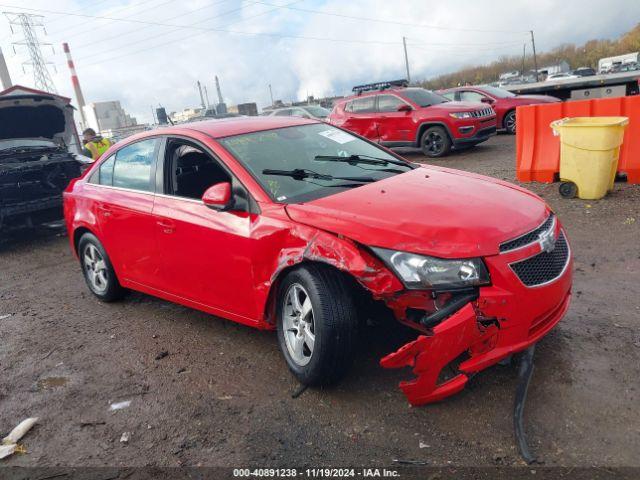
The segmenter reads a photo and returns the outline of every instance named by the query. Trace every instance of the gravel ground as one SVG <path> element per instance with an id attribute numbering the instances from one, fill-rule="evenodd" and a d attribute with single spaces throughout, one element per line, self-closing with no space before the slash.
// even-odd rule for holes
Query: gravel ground
<path id="1" fill-rule="evenodd" d="M 396 385 L 399 380 L 411 377 L 410 370 L 381 370 L 378 359 L 402 343 L 402 335 L 388 324 L 372 329 L 365 337 L 352 372 L 337 388 L 307 391 L 296 399 L 291 397 L 297 386 L 280 355 L 274 333 L 258 331 L 134 292 L 120 303 L 102 304 L 89 294 L 65 237 L 56 232 L 38 231 L 11 235 L 0 247 L 0 432 L 7 432 L 26 416 L 40 416 L 40 423 L 23 439 L 27 452 L 1 461 L 3 466 L 182 466 L 300 466 L 393 465 L 393 459 L 417 460 L 440 466 L 521 465 L 512 436 L 512 412 L 517 368 L 499 365 L 479 374 L 465 391 L 439 404 L 411 409 Z M 640 465 L 640 187 L 617 183 L 615 192 L 601 201 L 562 200 L 557 193 L 557 185 L 526 185 L 547 200 L 565 223 L 575 256 L 574 302 L 566 318 L 538 345 L 526 413 L 530 444 L 546 465 L 615 467 Z M 434 163 L 514 181 L 514 137 L 499 135 L 482 145 Z M 130 407 L 110 412 L 110 403 L 131 400 Z M 409 158 L 421 162 L 425 158 L 410 152 Z M 126 431 L 129 442 L 120 441 Z"/>

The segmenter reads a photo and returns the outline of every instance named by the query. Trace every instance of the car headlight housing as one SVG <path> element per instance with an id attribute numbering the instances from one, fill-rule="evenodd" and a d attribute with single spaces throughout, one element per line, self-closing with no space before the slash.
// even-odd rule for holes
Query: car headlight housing
<path id="1" fill-rule="evenodd" d="M 455 112 L 448 114 L 452 117 L 458 119 L 464 119 L 471 118 L 473 117 L 473 113 L 471 112 Z"/>
<path id="2" fill-rule="evenodd" d="M 461 259 L 445 259 L 374 247 L 372 249 L 396 274 L 408 289 L 430 289 L 439 290 L 456 289 L 468 287 L 486 285 L 490 283 L 489 273 L 481 258 Z"/>

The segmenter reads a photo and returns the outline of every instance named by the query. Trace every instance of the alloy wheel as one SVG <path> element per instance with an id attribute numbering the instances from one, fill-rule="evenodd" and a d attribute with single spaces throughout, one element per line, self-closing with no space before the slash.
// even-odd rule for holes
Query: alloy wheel
<path id="1" fill-rule="evenodd" d="M 85 274 L 95 292 L 100 294 L 106 291 L 108 287 L 108 276 L 106 263 L 102 255 L 95 245 L 89 243 L 85 248 L 83 254 L 83 261 Z"/>
<path id="2" fill-rule="evenodd" d="M 437 132 L 430 132 L 427 136 L 426 140 L 427 150 L 431 153 L 435 155 L 439 154 L 443 151 L 444 147 L 444 140 L 441 134 Z"/>
<path id="3" fill-rule="evenodd" d="M 284 304 L 282 309 L 284 338 L 289 355 L 295 364 L 299 366 L 306 366 L 310 361 L 313 354 L 315 342 L 315 330 L 313 310 L 310 297 L 304 287 L 298 283 L 294 283 L 289 288 L 284 298 Z"/>
<path id="4" fill-rule="evenodd" d="M 505 127 L 508 132 L 513 133 L 515 132 L 516 126 L 516 116 L 513 112 L 506 116 L 505 123 Z"/>

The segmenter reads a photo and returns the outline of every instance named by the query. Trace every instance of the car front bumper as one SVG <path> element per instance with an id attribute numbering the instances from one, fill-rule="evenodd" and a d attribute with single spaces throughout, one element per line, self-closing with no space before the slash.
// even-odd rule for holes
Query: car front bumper
<path id="1" fill-rule="evenodd" d="M 534 286 L 526 286 L 513 269 L 514 264 L 544 253 L 539 242 L 511 251 L 485 258 L 492 280 L 492 285 L 480 288 L 477 300 L 469 302 L 460 309 L 427 332 L 398 350 L 384 357 L 380 362 L 384 368 L 412 367 L 416 379 L 401 382 L 400 387 L 412 405 L 420 405 L 438 401 L 463 389 L 470 376 L 494 364 L 515 353 L 523 351 L 546 335 L 564 316 L 570 304 L 572 277 L 572 259 L 567 239 L 567 257 L 565 265 L 559 275 L 547 282 Z M 454 367 L 456 372 L 451 379 L 440 381 L 444 367 Z M 558 225 L 556 235 L 561 232 Z"/>
<path id="2" fill-rule="evenodd" d="M 459 138 L 453 138 L 452 143 L 454 147 L 461 147 L 472 146 L 487 140 L 492 136 L 496 135 L 497 131 L 497 128 L 494 122 L 494 125 L 476 130 L 472 136 Z"/>

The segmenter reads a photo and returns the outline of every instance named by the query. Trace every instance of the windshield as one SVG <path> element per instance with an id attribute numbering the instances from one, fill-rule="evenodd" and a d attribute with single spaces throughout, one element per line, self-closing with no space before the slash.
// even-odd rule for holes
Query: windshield
<path id="1" fill-rule="evenodd" d="M 442 96 L 431 91 L 420 88 L 407 88 L 398 92 L 404 97 L 410 100 L 421 107 L 425 107 L 446 102 L 450 100 Z"/>
<path id="2" fill-rule="evenodd" d="M 504 89 L 486 85 L 481 87 L 483 91 L 484 91 L 490 95 L 495 97 L 498 98 L 504 98 L 515 97 L 516 95 Z"/>
<path id="3" fill-rule="evenodd" d="M 298 203 L 319 198 L 343 191 L 348 188 L 356 188 L 353 182 L 345 181 L 344 177 L 370 177 L 376 181 L 407 171 L 413 168 L 410 164 L 397 165 L 399 159 L 379 148 L 346 132 L 325 124 L 310 124 L 263 131 L 222 138 L 218 141 L 246 167 L 275 201 L 283 203 Z M 285 171 L 301 170 L 339 178 L 305 178 L 264 174 L 265 169 L 277 169 Z M 387 165 L 384 161 L 364 163 L 372 157 L 382 160 L 388 160 Z M 362 156 L 362 163 L 352 156 Z M 338 161 L 350 157 L 349 162 Z"/>
<path id="4" fill-rule="evenodd" d="M 35 148 L 44 147 L 48 147 L 57 148 L 58 146 L 55 142 L 47 140 L 25 139 L 9 139 L 7 140 L 0 140 L 0 150 L 8 149 L 13 148 L 26 148 L 37 147 Z"/>
<path id="5" fill-rule="evenodd" d="M 308 106 L 303 108 L 306 110 L 312 115 L 317 118 L 326 118 L 330 113 L 330 111 L 322 107 L 316 106 Z"/>

